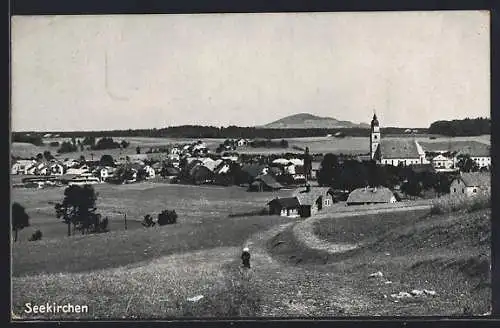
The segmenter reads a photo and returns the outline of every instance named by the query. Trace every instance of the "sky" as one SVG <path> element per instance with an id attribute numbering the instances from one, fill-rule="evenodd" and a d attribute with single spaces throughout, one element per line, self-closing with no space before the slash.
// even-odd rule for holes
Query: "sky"
<path id="1" fill-rule="evenodd" d="M 231 125 L 248 126 L 263 125 L 289 115 L 307 113 L 355 122 L 369 122 L 375 110 L 382 126 L 415 127 L 428 127 L 433 121 L 490 116 L 490 80 L 489 13 L 484 11 L 444 11 L 437 12 L 295 13 L 237 14 L 68 16 L 14 16 L 11 25 L 11 82 L 11 126 L 13 131 L 58 131 L 157 128 L 189 124 L 223 126 Z"/>

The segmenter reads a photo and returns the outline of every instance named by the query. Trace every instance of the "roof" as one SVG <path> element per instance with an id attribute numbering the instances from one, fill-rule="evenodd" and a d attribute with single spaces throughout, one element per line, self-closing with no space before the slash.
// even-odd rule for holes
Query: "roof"
<path id="1" fill-rule="evenodd" d="M 408 159 L 406 158 L 416 159 L 420 158 L 419 150 L 417 144 L 415 140 L 408 140 L 404 139 L 383 139 L 379 146 L 380 154 L 383 159 Z"/>
<path id="2" fill-rule="evenodd" d="M 269 205 L 273 203 L 275 203 L 281 207 L 286 209 L 297 208 L 300 206 L 298 199 L 295 197 L 287 197 L 285 198 L 276 198 L 270 201 L 268 204 Z"/>
<path id="3" fill-rule="evenodd" d="M 462 174 L 460 178 L 464 183 L 467 187 L 475 187 L 490 186 L 491 182 L 491 178 L 490 174 L 486 173 L 475 172 L 471 173 L 462 173 Z"/>
<path id="4" fill-rule="evenodd" d="M 179 175 L 180 171 L 178 168 L 172 167 L 165 167 L 165 172 L 166 170 L 167 175 L 176 176 L 174 175 Z"/>
<path id="5" fill-rule="evenodd" d="M 359 188 L 352 191 L 348 196 L 347 203 L 369 203 L 373 202 L 382 203 L 389 202 L 394 195 L 392 191 L 385 187 L 380 187 L 376 188 Z"/>
<path id="6" fill-rule="evenodd" d="M 254 182 L 257 181 L 261 181 L 266 185 L 270 187 L 275 189 L 279 189 L 283 187 L 280 183 L 275 180 L 271 175 L 267 174 L 263 175 L 261 175 L 256 178 Z"/>
<path id="7" fill-rule="evenodd" d="M 442 142 L 421 142 L 421 144 L 426 151 L 435 151 L 456 152 L 460 154 L 467 154 L 473 157 L 487 157 L 491 156 L 490 150 L 490 146 L 484 143 L 476 141 L 444 141 Z"/>
<path id="8" fill-rule="evenodd" d="M 309 192 L 305 192 L 305 190 L 298 191 L 294 193 L 294 196 L 297 197 L 298 201 L 299 201 L 300 205 L 313 205 L 320 196 L 328 195 L 327 194 L 330 189 L 329 187 L 312 187 Z"/>
<path id="9" fill-rule="evenodd" d="M 140 160 L 146 160 L 148 159 L 148 155 L 146 154 L 130 154 L 132 155 L 128 155 L 128 156 L 131 161 Z"/>

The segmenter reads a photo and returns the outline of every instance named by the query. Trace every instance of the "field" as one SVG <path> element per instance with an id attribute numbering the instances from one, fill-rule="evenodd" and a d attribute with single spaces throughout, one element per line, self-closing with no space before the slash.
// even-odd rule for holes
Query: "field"
<path id="1" fill-rule="evenodd" d="M 312 153 L 325 153 L 329 152 L 351 154 L 368 153 L 369 138 L 357 137 L 336 138 L 334 137 L 312 137 L 310 138 L 293 138 L 287 139 L 289 143 L 289 148 L 284 149 L 276 148 L 262 148 L 242 147 L 237 149 L 237 152 L 253 154 L 265 154 L 285 152 L 302 153 L 302 151 L 294 148 L 294 146 L 304 149 L 308 146 Z M 97 159 L 104 154 L 109 154 L 116 158 L 123 156 L 134 154 L 137 146 L 141 147 L 142 153 L 151 147 L 169 146 L 173 144 L 194 141 L 195 139 L 154 138 L 138 137 L 122 138 L 129 141 L 130 145 L 127 149 L 123 150 L 118 149 L 93 151 L 87 150 L 66 154 L 62 154 L 56 157 L 64 158 L 68 157 L 77 158 L 83 155 L 87 159 L 91 159 L 93 153 L 93 158 Z M 29 158 L 48 149 L 52 154 L 56 154 L 57 147 L 51 147 L 47 144 L 51 141 L 61 141 L 61 138 L 49 138 L 44 140 L 47 145 L 40 147 L 24 143 L 12 143 L 11 152 L 14 156 L 19 156 L 25 158 Z M 490 145 L 490 135 L 475 137 L 458 137 L 454 138 L 450 137 L 435 136 L 437 139 L 430 139 L 429 136 L 415 136 L 416 140 L 428 143 L 444 143 L 470 141 L 476 141 Z M 202 139 L 213 152 L 224 139 Z M 387 139 L 404 137 L 409 138 L 414 136 L 403 135 L 405 136 L 386 136 Z"/>
<path id="2" fill-rule="evenodd" d="M 425 210 L 406 213 L 355 216 L 350 218 L 315 219 L 313 232 L 328 243 L 348 242 L 363 245 L 356 250 L 341 254 L 331 254 L 307 248 L 291 230 L 295 225 L 309 222 L 275 216 L 253 216 L 231 217 L 227 215 L 258 210 L 277 195 L 289 195 L 291 191 L 285 190 L 278 193 L 250 193 L 239 187 L 188 186 L 143 183 L 128 185 L 94 185 L 99 194 L 98 211 L 111 217 L 111 233 L 67 237 L 65 225 L 54 217 L 53 203 L 62 200 L 63 188 L 36 190 L 13 189 L 12 199 L 24 205 L 31 217 L 32 226 L 21 231 L 12 249 L 12 296 L 14 313 L 22 318 L 84 318 L 91 319 L 114 318 L 159 318 L 185 316 L 307 316 L 396 315 L 461 315 L 465 313 L 480 314 L 488 311 L 490 290 L 487 266 L 489 262 L 489 209 L 472 212 L 460 212 L 431 215 Z M 28 315 L 22 312 L 27 301 L 37 304 L 49 302 L 88 305 L 91 313 L 77 314 Z M 171 226 L 143 228 L 138 221 L 147 213 L 156 213 L 163 209 L 175 209 L 179 215 L 178 223 Z M 433 289 L 438 293 L 436 297 L 396 301 L 388 296 L 399 291 L 424 288 Z M 243 246 L 249 246 L 252 254 L 252 269 L 246 271 L 239 268 L 239 256 Z M 42 241 L 28 242 L 27 237 L 36 229 L 41 229 L 44 235 Z M 384 279 L 369 279 L 368 274 L 381 270 L 384 274 Z M 128 228 L 125 232 L 122 213 L 127 213 Z M 187 299 L 202 294 L 202 299 L 196 302 Z M 385 279 L 392 280 L 392 285 L 385 284 Z"/>

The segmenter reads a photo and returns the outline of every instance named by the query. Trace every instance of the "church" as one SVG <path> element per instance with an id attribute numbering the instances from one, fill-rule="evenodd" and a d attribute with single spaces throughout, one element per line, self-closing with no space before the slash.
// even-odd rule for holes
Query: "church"
<path id="1" fill-rule="evenodd" d="M 371 122 L 370 143 L 370 157 L 379 164 L 386 165 L 392 165 L 396 166 L 401 165 L 405 166 L 417 164 L 429 164 L 426 159 L 425 152 L 419 143 L 415 139 L 405 138 L 390 138 L 382 140 L 379 123 L 379 122 L 375 113 Z"/>

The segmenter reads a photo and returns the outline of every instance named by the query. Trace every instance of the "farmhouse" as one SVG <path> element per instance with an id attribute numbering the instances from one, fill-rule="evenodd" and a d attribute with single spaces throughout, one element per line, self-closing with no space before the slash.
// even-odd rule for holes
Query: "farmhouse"
<path id="1" fill-rule="evenodd" d="M 347 205 L 362 205 L 371 204 L 392 203 L 396 203 L 396 198 L 392 191 L 385 187 L 371 188 L 365 187 L 367 188 L 359 188 L 352 191 L 349 195 L 347 201 Z"/>
<path id="2" fill-rule="evenodd" d="M 254 181 L 250 184 L 249 189 L 249 191 L 274 191 L 283 188 L 283 186 L 274 179 L 275 178 L 268 174 L 264 174 L 266 175 L 260 175 L 256 177 Z"/>
<path id="3" fill-rule="evenodd" d="M 318 174 L 318 173 L 320 170 L 321 166 L 321 162 L 314 161 L 312 162 L 311 163 L 311 174 L 310 179 L 313 180 L 317 180 Z"/>
<path id="4" fill-rule="evenodd" d="M 278 215 L 282 216 L 295 218 L 300 216 L 299 211 L 300 205 L 298 199 L 295 197 L 288 197 L 286 198 L 276 198 L 272 200 L 267 204 L 269 207 L 269 213 L 272 215 Z"/>
<path id="5" fill-rule="evenodd" d="M 486 173 L 475 172 L 473 173 L 461 173 L 460 177 L 453 180 L 450 186 L 450 194 L 465 194 L 466 196 L 470 196 L 475 194 L 481 191 L 491 190 L 491 178 L 490 174 Z"/>
<path id="6" fill-rule="evenodd" d="M 385 140 L 381 140 L 381 134 L 378 120 L 376 115 L 374 114 L 371 124 L 370 145 L 370 149 L 371 159 L 376 161 L 381 164 L 397 166 L 401 165 L 406 166 L 414 164 L 423 164 L 427 163 L 424 150 L 419 143 L 415 140 L 396 139 L 392 140 L 387 139 Z"/>
<path id="7" fill-rule="evenodd" d="M 324 187 L 310 188 L 308 185 L 305 190 L 295 193 L 295 197 L 296 197 L 300 205 L 299 209 L 299 213 L 301 217 L 309 217 L 313 215 L 327 207 L 331 206 L 333 202 L 333 197 L 330 188 Z"/>

